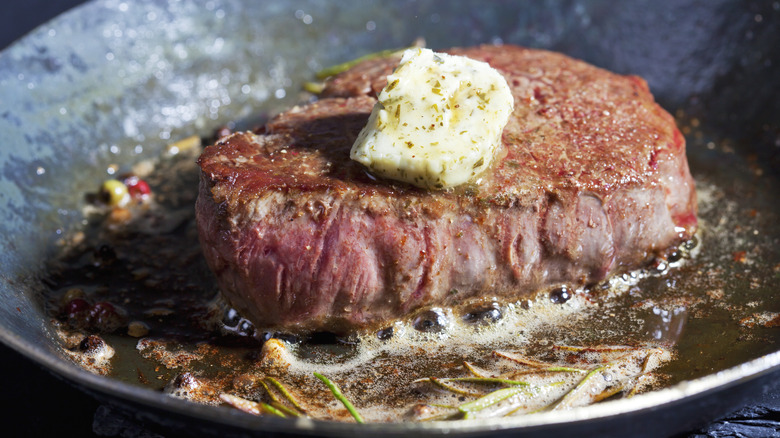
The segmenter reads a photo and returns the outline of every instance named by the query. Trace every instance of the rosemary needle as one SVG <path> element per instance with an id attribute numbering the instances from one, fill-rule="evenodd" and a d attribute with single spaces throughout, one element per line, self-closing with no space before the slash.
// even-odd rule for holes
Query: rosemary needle
<path id="1" fill-rule="evenodd" d="M 478 412 L 488 407 L 506 399 L 521 393 L 527 392 L 526 388 L 522 386 L 512 386 L 514 387 L 500 389 L 490 393 L 476 400 L 464 404 L 459 407 L 459 410 L 465 414 L 465 418 L 472 418 L 474 413 Z"/>
<path id="2" fill-rule="evenodd" d="M 281 403 L 278 397 L 271 391 L 269 387 L 264 380 L 261 380 L 260 383 L 262 385 L 266 392 L 273 402 L 277 403 Z"/>
<path id="3" fill-rule="evenodd" d="M 405 49 L 388 49 L 377 52 L 368 54 L 355 59 L 320 70 L 316 74 L 317 79 L 324 79 L 330 76 L 332 76 L 347 70 L 363 61 L 391 56 L 392 55 L 401 52 Z"/>
<path id="4" fill-rule="evenodd" d="M 478 397 L 482 395 L 481 393 L 477 393 L 471 392 L 446 384 L 445 381 L 450 379 L 440 379 L 433 377 L 429 377 L 427 380 L 439 387 L 448 391 L 461 395 L 474 396 Z"/>
<path id="5" fill-rule="evenodd" d="M 558 350 L 577 352 L 598 352 L 602 353 L 621 352 L 627 352 L 635 351 L 639 350 L 639 348 L 627 346 L 622 346 L 618 345 L 616 346 L 606 345 L 586 347 L 582 346 L 558 345 L 553 345 L 553 349 Z"/>
<path id="6" fill-rule="evenodd" d="M 292 409 L 280 403 L 276 402 L 274 402 L 270 403 L 271 406 L 277 409 L 286 415 L 293 417 L 300 417 L 301 415 L 302 414 L 297 411 Z"/>
<path id="7" fill-rule="evenodd" d="M 565 367 L 559 367 L 555 366 L 557 367 L 552 367 L 536 369 L 526 370 L 515 372 L 515 376 L 524 375 L 535 375 L 545 373 L 567 372 L 576 373 L 587 373 L 587 370 L 577 368 Z"/>
<path id="8" fill-rule="evenodd" d="M 316 372 L 315 371 L 314 376 L 323 382 L 331 391 L 334 397 L 341 402 L 344 406 L 354 418 L 357 423 L 364 423 L 364 421 L 353 405 L 349 401 L 343 394 L 336 384 L 331 381 L 323 375 Z"/>
<path id="9" fill-rule="evenodd" d="M 559 401 L 548 407 L 549 409 L 554 410 L 560 407 L 565 407 L 576 395 L 585 385 L 590 379 L 591 377 L 604 370 L 605 368 L 604 366 L 600 366 L 590 371 L 574 388 L 573 388 L 567 393 Z"/>
<path id="10" fill-rule="evenodd" d="M 566 367 L 561 366 L 559 367 L 550 367 L 542 370 L 540 371 L 551 372 L 566 372 L 585 373 L 588 371 L 580 368 Z"/>
<path id="11" fill-rule="evenodd" d="M 325 84 L 320 82 L 316 82 L 306 81 L 308 82 L 304 82 L 303 86 L 304 90 L 313 94 L 321 94 L 325 87 Z"/>
<path id="12" fill-rule="evenodd" d="M 264 381 L 265 380 L 269 382 L 281 392 L 284 396 L 294 407 L 302 412 L 305 412 L 305 410 L 297 401 L 289 391 L 278 381 L 272 377 L 265 377 Z"/>
<path id="13" fill-rule="evenodd" d="M 469 362 L 465 361 L 463 363 L 465 368 L 472 374 L 476 377 L 488 377 L 481 373 L 472 365 Z"/>
<path id="14" fill-rule="evenodd" d="M 282 418 L 286 418 L 287 416 L 282 412 L 276 408 L 266 403 L 260 402 L 262 403 L 259 403 L 263 411 L 273 415 L 275 415 Z"/>
<path id="15" fill-rule="evenodd" d="M 545 368 L 549 367 L 549 364 L 532 359 L 523 356 L 512 354 L 507 353 L 497 350 L 492 353 L 496 356 L 524 365 L 530 366 L 536 368 Z"/>
<path id="16" fill-rule="evenodd" d="M 515 386 L 526 386 L 530 385 L 527 382 L 500 378 L 484 377 L 461 377 L 459 378 L 452 378 L 438 379 L 444 381 L 454 381 L 470 383 L 500 384 Z"/>

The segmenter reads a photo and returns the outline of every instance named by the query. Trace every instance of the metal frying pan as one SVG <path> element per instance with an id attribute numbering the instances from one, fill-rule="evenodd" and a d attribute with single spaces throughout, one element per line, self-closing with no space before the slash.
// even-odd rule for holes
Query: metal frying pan
<path id="1" fill-rule="evenodd" d="M 778 145 L 780 80 L 775 72 L 780 59 L 780 6 L 770 2 L 571 2 L 519 4 L 512 2 L 278 2 L 263 4 L 248 1 L 172 2 L 124 2 L 113 0 L 88 3 L 47 24 L 0 54 L 0 128 L 5 135 L 0 145 L 0 213 L 0 338 L 7 345 L 112 406 L 131 409 L 138 417 L 172 429 L 226 435 L 260 431 L 278 435 L 338 436 L 361 433 L 392 436 L 426 433 L 465 436 L 539 436 L 559 433 L 625 436 L 661 436 L 683 431 L 771 390 L 780 376 L 780 352 L 756 352 L 723 369 L 647 395 L 556 414 L 543 414 L 505 421 L 481 421 L 446 425 L 414 424 L 356 425 L 254 418 L 235 411 L 192 404 L 156 392 L 89 374 L 60 355 L 41 303 L 43 261 L 51 257 L 55 240 L 79 226 L 81 196 L 103 177 L 109 163 L 131 163 L 144 156 L 158 156 L 167 140 L 208 132 L 218 125 L 293 104 L 301 85 L 316 69 L 388 47 L 401 47 L 422 35 L 432 49 L 486 42 L 504 42 L 557 50 L 618 72 L 645 76 L 660 103 L 706 125 L 706 138 L 731 144 L 735 157 L 752 157 L 770 181 L 776 181 L 780 164 Z M 689 136 L 691 162 L 708 169 L 716 157 Z M 778 264 L 776 252 L 758 264 Z"/>

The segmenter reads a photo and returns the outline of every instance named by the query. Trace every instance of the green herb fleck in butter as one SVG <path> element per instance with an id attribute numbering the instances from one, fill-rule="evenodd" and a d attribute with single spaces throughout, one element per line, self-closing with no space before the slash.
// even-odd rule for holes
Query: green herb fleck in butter
<path id="1" fill-rule="evenodd" d="M 513 109 L 513 98 L 509 87 L 502 75 L 486 63 L 463 57 L 434 52 L 428 49 L 416 48 L 407 50 L 395 72 L 388 76 L 388 84 L 379 95 L 368 122 L 353 145 L 350 156 L 378 175 L 430 189 L 450 188 L 473 180 L 488 167 L 501 141 L 501 134 Z"/>

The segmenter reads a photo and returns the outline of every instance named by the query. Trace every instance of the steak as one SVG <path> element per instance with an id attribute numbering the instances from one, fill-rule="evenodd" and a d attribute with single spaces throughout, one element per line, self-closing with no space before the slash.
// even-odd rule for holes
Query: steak
<path id="1" fill-rule="evenodd" d="M 373 176 L 363 166 L 349 159 L 349 151 L 398 59 L 386 58 L 364 62 L 330 80 L 318 101 L 279 114 L 260 131 L 235 133 L 206 148 L 199 160 L 202 171 L 197 210 L 199 233 L 205 257 L 229 303 L 258 327 L 292 332 L 325 331 L 339 332 L 378 327 L 423 308 L 456 305 L 484 299 L 517 299 L 562 285 L 575 288 L 594 284 L 614 274 L 636 269 L 693 236 L 697 224 L 695 187 L 686 162 L 685 142 L 672 117 L 655 102 L 644 79 L 614 74 L 560 54 L 511 46 L 482 46 L 447 51 L 486 62 L 504 75 L 513 92 L 516 108 L 503 132 L 501 154 L 479 180 L 448 191 L 430 191 Z"/>

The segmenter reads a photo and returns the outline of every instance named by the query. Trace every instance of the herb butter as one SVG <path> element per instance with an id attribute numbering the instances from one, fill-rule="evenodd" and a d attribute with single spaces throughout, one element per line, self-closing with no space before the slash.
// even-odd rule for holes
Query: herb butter
<path id="1" fill-rule="evenodd" d="M 395 72 L 387 77 L 388 83 L 379 95 L 368 122 L 352 146 L 350 157 L 368 167 L 372 173 L 429 189 L 450 188 L 475 179 L 490 163 L 500 143 L 502 131 L 513 109 L 513 98 L 509 87 L 502 75 L 486 63 L 461 56 L 454 56 L 421 48 L 406 50 Z"/>

